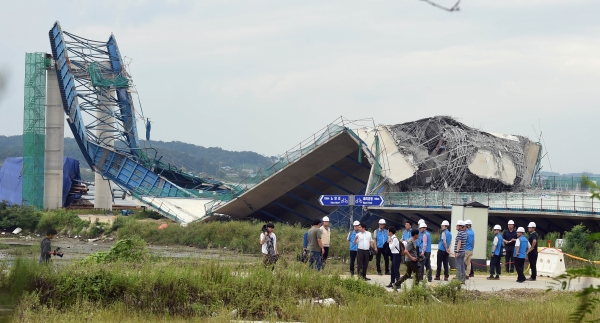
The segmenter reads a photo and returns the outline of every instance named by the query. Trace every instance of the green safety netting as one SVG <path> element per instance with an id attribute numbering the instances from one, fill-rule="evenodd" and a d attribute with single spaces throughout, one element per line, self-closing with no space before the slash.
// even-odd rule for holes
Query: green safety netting
<path id="1" fill-rule="evenodd" d="M 120 88 L 129 87 L 129 83 L 128 79 L 121 75 L 118 75 L 113 78 L 106 78 L 102 73 L 102 69 L 97 62 L 94 62 L 89 65 L 88 70 L 89 75 L 93 86 L 107 88 L 111 87 Z"/>

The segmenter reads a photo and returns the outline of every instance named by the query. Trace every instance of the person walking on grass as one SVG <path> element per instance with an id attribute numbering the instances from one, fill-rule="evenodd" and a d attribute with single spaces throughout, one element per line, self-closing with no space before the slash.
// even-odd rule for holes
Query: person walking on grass
<path id="1" fill-rule="evenodd" d="M 322 256 L 324 252 L 324 249 L 322 241 L 322 233 L 319 227 L 321 223 L 321 220 L 317 219 L 313 221 L 311 228 L 308 232 L 308 250 L 310 257 L 309 264 L 309 268 L 313 268 L 313 265 L 316 265 L 317 271 L 320 271 L 322 267 Z"/>
<path id="2" fill-rule="evenodd" d="M 425 222 L 422 222 L 419 226 L 421 233 L 421 247 L 420 251 L 421 265 L 419 268 L 421 277 L 425 278 L 425 270 L 427 270 L 427 278 L 430 283 L 432 280 L 432 272 L 430 260 L 431 254 L 431 235 L 427 230 L 427 226 Z"/>
<path id="3" fill-rule="evenodd" d="M 514 259 L 513 255 L 514 255 L 515 244 L 517 240 L 517 234 L 514 227 L 514 221 L 509 219 L 508 224 L 508 228 L 503 233 L 503 241 L 505 245 L 505 270 L 508 274 L 508 272 L 513 273 L 515 266 Z"/>
<path id="4" fill-rule="evenodd" d="M 538 236 L 536 230 L 536 226 L 535 222 L 530 222 L 528 226 L 529 236 L 528 243 L 529 241 L 530 246 L 527 252 L 529 262 L 530 266 L 531 277 L 526 280 L 532 281 L 536 281 L 537 273 L 538 244 L 537 246 Z"/>
<path id="5" fill-rule="evenodd" d="M 389 252 L 388 235 L 388 231 L 389 230 L 385 229 L 386 221 L 383 219 L 379 219 L 379 228 L 373 232 L 374 244 L 375 244 L 374 248 L 376 253 L 376 266 L 378 275 L 382 275 L 381 264 L 381 258 L 383 255 L 385 266 L 385 275 L 389 275 Z"/>
<path id="6" fill-rule="evenodd" d="M 471 260 L 473 255 L 473 252 L 475 244 L 475 234 L 472 228 L 472 220 L 466 220 L 465 222 L 466 226 L 467 240 L 465 244 L 465 260 L 466 272 L 469 275 L 465 277 L 468 281 L 469 277 L 474 277 L 474 274 Z"/>
<path id="7" fill-rule="evenodd" d="M 392 285 L 392 286 L 396 292 L 399 286 L 411 276 L 412 272 L 416 274 L 417 278 L 415 283 L 418 284 L 422 280 L 422 276 L 419 272 L 418 265 L 418 250 L 416 244 L 419 234 L 419 230 L 413 229 L 411 232 L 411 239 L 407 243 L 403 253 L 405 257 L 405 264 L 407 268 L 407 272 L 401 277 L 399 281 Z"/>
<path id="8" fill-rule="evenodd" d="M 396 235 L 397 230 L 393 226 L 388 229 L 389 240 L 389 244 L 391 255 L 392 264 L 391 271 L 390 280 L 390 284 L 385 287 L 391 288 L 400 278 L 400 265 L 402 256 L 401 251 L 404 247 Z"/>
<path id="9" fill-rule="evenodd" d="M 456 265 L 457 274 L 457 278 L 463 285 L 465 282 L 466 271 L 465 264 L 465 246 L 467 238 L 467 234 L 465 226 L 465 222 L 462 220 L 458 220 L 456 227 L 457 231 L 457 235 L 455 240 L 454 253 Z"/>
<path id="10" fill-rule="evenodd" d="M 355 272 L 355 263 L 357 256 L 358 245 L 355 242 L 356 235 L 359 231 L 360 226 L 360 222 L 355 220 L 353 224 L 354 228 L 354 229 L 350 231 L 348 235 L 347 240 L 349 242 L 350 256 L 350 270 L 351 276 L 354 276 Z"/>
<path id="11" fill-rule="evenodd" d="M 499 280 L 501 272 L 501 252 L 503 245 L 503 238 L 501 234 L 500 236 L 501 226 L 496 224 L 493 229 L 494 229 L 494 239 L 492 243 L 491 255 L 490 266 L 490 276 L 486 279 L 491 280 Z"/>
<path id="12" fill-rule="evenodd" d="M 276 236 L 274 232 L 274 223 L 269 223 L 263 226 L 263 231 L 260 236 L 260 239 L 262 247 L 263 258 L 263 262 L 265 266 L 273 265 L 277 262 L 279 255 L 278 251 L 277 244 Z"/>
<path id="13" fill-rule="evenodd" d="M 440 276 L 442 267 L 443 264 L 444 270 L 444 281 L 448 281 L 449 275 L 449 258 L 450 248 L 452 241 L 452 233 L 448 230 L 449 222 L 444 220 L 441 225 L 441 229 L 442 231 L 438 245 L 437 260 L 437 266 L 436 275 L 434 280 L 440 280 Z"/>
<path id="14" fill-rule="evenodd" d="M 322 266 L 325 267 L 327 259 L 328 259 L 330 243 L 330 238 L 331 230 L 329 226 L 329 219 L 326 215 L 322 220 L 322 226 L 320 227 L 322 240 L 324 251 L 322 258 Z"/>
<path id="15" fill-rule="evenodd" d="M 370 255 L 369 250 L 373 243 L 372 237 L 370 232 L 366 229 L 367 227 L 365 223 L 359 223 L 359 231 L 356 235 L 355 240 L 356 245 L 357 243 L 357 260 L 358 274 L 362 279 L 366 280 L 370 280 L 366 275 L 367 273 Z"/>
<path id="16" fill-rule="evenodd" d="M 56 256 L 57 252 L 56 251 L 52 251 L 51 244 L 51 240 L 55 238 L 57 232 L 55 229 L 51 228 L 47 230 L 46 237 L 41 240 L 40 245 L 40 249 L 41 251 L 39 261 L 40 264 L 44 264 L 49 263 L 50 260 L 52 255 Z"/>
<path id="17" fill-rule="evenodd" d="M 524 235 L 525 231 L 523 227 L 520 227 L 516 230 L 517 234 L 517 240 L 515 244 L 514 254 L 515 262 L 515 267 L 518 275 L 517 282 L 522 283 L 526 281 L 526 278 L 524 274 L 524 267 L 526 255 L 529 248 L 529 243 L 527 239 Z"/>

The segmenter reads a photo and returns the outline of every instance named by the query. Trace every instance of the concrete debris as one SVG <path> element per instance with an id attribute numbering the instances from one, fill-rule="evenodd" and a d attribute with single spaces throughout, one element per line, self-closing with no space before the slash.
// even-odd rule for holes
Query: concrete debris
<path id="1" fill-rule="evenodd" d="M 22 228 L 17 228 L 11 233 L 16 234 L 18 234 L 22 232 Z"/>
<path id="2" fill-rule="evenodd" d="M 332 298 L 327 298 L 325 299 L 315 299 L 301 300 L 298 302 L 302 305 L 303 304 L 309 304 L 314 305 L 318 304 L 324 306 L 328 306 L 335 305 L 336 303 L 336 301 Z"/>
<path id="3" fill-rule="evenodd" d="M 383 165 L 379 182 L 372 186 L 372 190 L 385 185 L 388 191 L 436 190 L 470 192 L 494 192 L 519 191 L 529 187 L 539 166 L 539 157 L 541 153 L 541 145 L 521 136 L 497 134 L 483 131 L 469 127 L 448 116 L 437 116 L 401 124 L 388 126 L 380 126 L 375 129 L 359 129 L 358 134 L 367 144 L 371 150 L 375 151 L 375 136 L 379 137 L 381 149 L 380 161 Z"/>

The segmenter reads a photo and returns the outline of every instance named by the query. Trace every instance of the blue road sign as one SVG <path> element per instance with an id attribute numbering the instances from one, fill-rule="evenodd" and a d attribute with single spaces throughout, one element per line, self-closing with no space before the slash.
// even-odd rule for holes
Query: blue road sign
<path id="1" fill-rule="evenodd" d="M 354 205 L 357 206 L 382 206 L 384 202 L 384 200 L 382 196 L 372 195 L 356 195 L 355 198 Z"/>
<path id="2" fill-rule="evenodd" d="M 348 195 L 321 195 L 319 199 L 319 203 L 323 206 L 349 206 L 350 204 L 350 196 Z"/>

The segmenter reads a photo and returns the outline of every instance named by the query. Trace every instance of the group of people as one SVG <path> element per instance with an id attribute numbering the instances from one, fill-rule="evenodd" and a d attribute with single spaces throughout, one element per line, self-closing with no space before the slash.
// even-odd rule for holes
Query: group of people
<path id="1" fill-rule="evenodd" d="M 353 277 L 355 273 L 355 263 L 358 276 L 365 280 L 370 280 L 366 275 L 370 259 L 374 257 L 378 275 L 390 275 L 390 282 L 386 287 L 397 288 L 415 273 L 417 284 L 426 276 L 428 281 L 441 280 L 442 267 L 445 281 L 449 280 L 449 256 L 454 256 L 457 273 L 457 279 L 463 283 L 474 275 L 472 260 L 475 243 L 475 235 L 471 220 L 458 220 L 456 226 L 457 233 L 452 246 L 453 236 L 449 229 L 450 223 L 444 219 L 441 224 L 441 234 L 438 242 L 437 259 L 437 270 L 434 278 L 430 262 L 432 239 L 424 220 L 418 220 L 418 229 L 413 229 L 411 221 L 406 221 L 404 232 L 397 237 L 398 230 L 394 227 L 386 228 L 386 220 L 380 219 L 376 230 L 372 233 L 368 231 L 365 223 L 354 221 L 354 229 L 349 232 L 347 238 L 350 250 L 350 272 Z M 529 237 L 525 237 L 525 230 L 522 226 L 515 230 L 514 222 L 510 219 L 507 229 L 501 234 L 502 229 L 500 225 L 494 225 L 494 238 L 492 243 L 489 280 L 499 280 L 501 273 L 501 260 L 503 247 L 505 251 L 505 272 L 517 272 L 517 282 L 535 281 L 537 276 L 538 237 L 536 231 L 536 225 L 533 221 L 528 224 Z M 325 266 L 329 252 L 331 232 L 329 217 L 313 221 L 311 228 L 304 235 L 303 252 L 309 262 L 309 267 L 320 270 Z M 279 257 L 273 223 L 263 226 L 263 232 L 260 236 L 264 265 L 273 265 Z M 529 260 L 532 275 L 527 279 L 524 274 L 525 259 Z M 407 268 L 406 273 L 400 277 L 400 266 L 403 257 Z M 385 272 L 380 266 L 383 257 Z"/>

